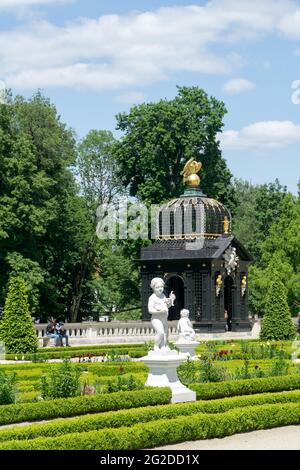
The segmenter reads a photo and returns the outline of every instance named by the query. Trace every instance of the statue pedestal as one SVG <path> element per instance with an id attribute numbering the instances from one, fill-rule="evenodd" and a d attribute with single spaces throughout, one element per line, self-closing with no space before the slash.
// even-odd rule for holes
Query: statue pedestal
<path id="1" fill-rule="evenodd" d="M 196 357 L 195 349 L 198 347 L 200 343 L 196 341 L 180 340 L 178 340 L 175 344 L 175 346 L 179 349 L 180 353 L 187 354 L 189 355 L 190 359 L 195 359 Z"/>
<path id="2" fill-rule="evenodd" d="M 160 350 L 158 351 L 150 351 L 147 356 L 142 358 L 143 362 L 149 367 L 149 374 L 145 385 L 156 387 L 170 387 L 172 391 L 172 397 L 171 402 L 174 403 L 192 401 L 196 401 L 196 392 L 192 391 L 183 385 L 178 378 L 177 373 L 177 367 L 187 360 L 187 355 L 173 350 Z"/>

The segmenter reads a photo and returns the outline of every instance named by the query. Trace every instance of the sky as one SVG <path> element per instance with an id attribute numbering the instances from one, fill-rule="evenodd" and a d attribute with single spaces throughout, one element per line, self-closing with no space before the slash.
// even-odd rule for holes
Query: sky
<path id="1" fill-rule="evenodd" d="M 9 87 L 14 93 L 29 97 L 39 88 L 55 104 L 63 121 L 75 130 L 79 138 L 83 138 L 90 129 L 108 129 L 119 135 L 115 129 L 115 115 L 119 112 L 128 112 L 134 104 L 175 98 L 177 86 L 200 86 L 210 95 L 224 101 L 228 112 L 225 117 L 223 132 L 218 136 L 224 156 L 233 175 L 256 184 L 272 182 L 276 178 L 296 195 L 300 172 L 300 0 L 142 0 L 0 0 L 0 88 Z"/>

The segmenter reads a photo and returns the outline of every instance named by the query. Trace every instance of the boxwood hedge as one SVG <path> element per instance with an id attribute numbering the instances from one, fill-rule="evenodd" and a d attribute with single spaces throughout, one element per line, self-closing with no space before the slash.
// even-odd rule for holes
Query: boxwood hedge
<path id="1" fill-rule="evenodd" d="M 56 419 L 46 423 L 37 423 L 20 427 L 18 426 L 8 429 L 0 429 L 0 442 L 11 440 L 26 440 L 44 436 L 52 437 L 77 432 L 84 432 L 106 428 L 116 428 L 124 426 L 132 426 L 141 422 L 145 423 L 160 419 L 170 419 L 185 415 L 183 416 L 193 415 L 199 413 L 216 413 L 225 412 L 235 408 L 239 408 L 259 405 L 285 403 L 300 403 L 300 391 L 294 391 L 290 392 L 274 393 L 221 399 L 209 402 L 203 401 L 155 406 L 149 406 L 142 408 L 138 408 L 127 410 L 104 412 L 104 413 L 60 419 Z"/>
<path id="2" fill-rule="evenodd" d="M 10 405 L 4 405 L 0 406 L 0 425 L 15 423 L 26 421 L 35 421 L 39 420 L 80 415 L 88 413 L 93 413 L 114 410 L 133 408 L 141 406 L 166 404 L 170 402 L 171 396 L 171 390 L 167 388 L 149 388 L 151 387 L 142 390 L 125 392 L 117 392 L 108 394 L 57 399 L 44 401 L 33 403 L 22 403 Z"/>
<path id="3" fill-rule="evenodd" d="M 192 384 L 188 387 L 197 392 L 197 399 L 201 399 L 205 400 L 240 395 L 246 395 L 258 393 L 294 390 L 300 388 L 300 374 L 292 374 L 292 375 L 273 377 L 249 379 L 212 383 Z"/>
<path id="4" fill-rule="evenodd" d="M 237 433 L 300 423 L 300 408 L 298 403 L 280 403 L 236 409 L 217 414 L 194 414 L 192 419 L 188 416 L 182 416 L 172 419 L 164 419 L 134 425 L 130 427 L 122 427 L 115 429 L 107 428 L 85 432 L 65 434 L 62 440 L 61 436 L 51 438 L 43 437 L 27 440 L 16 440 L 0 443 L 0 450 L 110 450 L 118 450 L 141 449 L 191 440 L 214 438 L 219 438 Z"/>

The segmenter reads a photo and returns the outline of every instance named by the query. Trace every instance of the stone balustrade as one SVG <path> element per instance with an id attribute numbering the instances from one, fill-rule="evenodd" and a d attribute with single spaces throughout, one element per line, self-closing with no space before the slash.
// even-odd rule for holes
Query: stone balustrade
<path id="1" fill-rule="evenodd" d="M 93 322 L 71 323 L 65 323 L 65 328 L 69 337 L 70 344 L 75 346 L 84 345 L 111 344 L 119 344 L 142 343 L 153 340 L 155 336 L 155 332 L 150 322 L 138 321 L 131 321 L 125 322 L 113 321 L 111 322 Z M 43 339 L 46 335 L 47 324 L 36 324 L 35 326 L 40 345 L 42 347 Z M 176 340 L 177 336 L 176 333 L 177 321 L 169 322 L 169 338 L 171 341 Z"/>

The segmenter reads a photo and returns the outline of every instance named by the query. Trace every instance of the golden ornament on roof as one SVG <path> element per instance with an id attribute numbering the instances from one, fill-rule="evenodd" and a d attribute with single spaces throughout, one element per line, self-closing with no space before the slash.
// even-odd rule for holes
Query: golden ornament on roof
<path id="1" fill-rule="evenodd" d="M 183 176 L 183 181 L 186 186 L 191 187 L 198 187 L 200 183 L 200 179 L 198 175 L 197 174 L 200 170 L 202 166 L 202 162 L 198 162 L 191 158 L 185 165 L 184 168 L 180 174 Z"/>
<path id="2" fill-rule="evenodd" d="M 229 232 L 230 221 L 229 220 L 227 216 L 226 215 L 223 221 L 224 234 L 228 234 Z"/>

